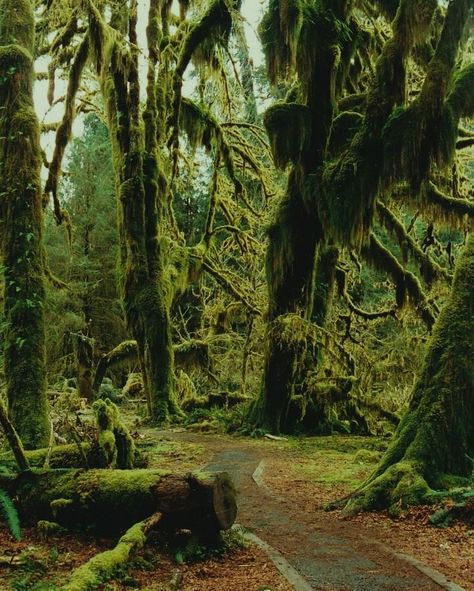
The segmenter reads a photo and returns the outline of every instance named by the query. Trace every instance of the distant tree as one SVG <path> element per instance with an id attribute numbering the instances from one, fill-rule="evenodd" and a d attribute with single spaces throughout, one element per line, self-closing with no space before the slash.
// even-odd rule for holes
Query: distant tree
<path id="1" fill-rule="evenodd" d="M 53 286 L 48 290 L 49 300 L 48 318 L 56 328 L 48 333 L 50 364 L 67 352 L 74 351 L 80 395 L 92 399 L 93 368 L 98 357 L 112 348 L 119 341 L 125 338 L 125 329 L 117 288 L 118 238 L 116 220 L 115 186 L 111 152 L 111 145 L 106 125 L 92 113 L 85 118 L 83 134 L 72 141 L 67 158 L 67 174 L 61 180 L 62 203 L 69 216 L 69 230 L 55 224 L 53 220 L 47 225 L 46 242 L 49 264 L 53 273 L 67 282 L 68 290 L 58 290 Z"/>
<path id="2" fill-rule="evenodd" d="M 143 376 L 150 415 L 156 423 L 164 422 L 180 412 L 175 398 L 174 354 L 172 343 L 171 310 L 173 303 L 205 270 L 237 295 L 242 293 L 205 258 L 210 254 L 217 235 L 228 235 L 243 245 L 246 221 L 238 211 L 249 206 L 242 178 L 248 176 L 260 181 L 261 170 L 249 143 L 243 140 L 237 123 L 231 119 L 221 126 L 223 117 L 233 119 L 234 108 L 226 63 L 226 50 L 240 3 L 217 0 L 207 3 L 181 2 L 179 15 L 174 12 L 170 3 L 154 0 L 150 3 L 147 24 L 148 68 L 146 82 L 141 75 L 137 34 L 137 3 L 132 1 L 121 6 L 112 3 L 110 12 L 101 10 L 90 0 L 82 5 L 88 28 L 85 36 L 73 26 L 77 19 L 75 13 L 71 18 L 69 45 L 76 48 L 72 58 L 65 113 L 56 135 L 56 149 L 50 168 L 46 191 L 55 197 L 64 147 L 69 139 L 76 106 L 75 100 L 85 66 L 90 56 L 103 101 L 112 147 L 116 186 L 120 252 L 120 291 L 129 333 L 134 339 Z M 212 171 L 210 175 L 205 222 L 199 237 L 191 236 L 187 244 L 176 220 L 173 198 L 182 166 L 189 167 L 190 163 L 184 152 L 184 135 L 193 151 L 202 145 L 211 156 Z M 202 101 L 196 102 L 182 96 L 184 74 L 194 66 Z M 212 71 L 216 85 L 215 100 L 205 105 L 202 92 Z M 55 198 L 56 219 L 61 220 L 61 213 Z M 261 130 L 252 129 L 248 131 L 258 137 Z M 220 219 L 225 219 L 225 224 L 218 227 Z"/>

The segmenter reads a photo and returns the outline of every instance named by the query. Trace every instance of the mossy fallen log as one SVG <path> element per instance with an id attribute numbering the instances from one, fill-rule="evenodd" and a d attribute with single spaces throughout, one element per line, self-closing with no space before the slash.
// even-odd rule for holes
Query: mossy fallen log
<path id="1" fill-rule="evenodd" d="M 109 470 L 60 469 L 54 470 L 35 470 L 15 476 L 0 475 L 0 486 L 18 501 L 20 513 L 24 520 L 36 521 L 40 519 L 53 520 L 67 527 L 90 527 L 104 534 L 116 534 L 158 512 L 162 513 L 166 524 L 171 528 L 177 527 L 190 529 L 200 535 L 203 531 L 216 533 L 230 528 L 235 519 L 237 509 L 234 485 L 226 473 L 213 474 L 199 473 L 180 475 L 161 470 Z"/>
<path id="2" fill-rule="evenodd" d="M 68 444 L 56 446 L 51 450 L 49 457 L 49 466 L 51 469 L 68 468 L 105 468 L 107 465 L 107 459 L 103 451 L 98 443 L 87 443 L 85 442 L 81 444 L 81 450 L 77 444 Z M 36 450 L 25 450 L 25 457 L 29 464 L 33 468 L 43 468 L 48 454 L 48 448 L 43 448 Z M 0 464 L 13 471 L 16 471 L 17 463 L 11 451 L 0 454 Z M 134 463 L 135 467 L 146 467 L 146 458 L 135 448 L 135 456 Z M 86 467 L 84 457 L 88 463 Z"/>
<path id="3" fill-rule="evenodd" d="M 150 531 L 158 525 L 161 518 L 161 514 L 155 514 L 148 519 L 132 526 L 121 537 L 115 547 L 96 555 L 78 568 L 71 574 L 70 579 L 67 584 L 61 587 L 61 591 L 86 591 L 111 578 L 115 568 L 122 565 L 130 560 L 144 545 Z"/>

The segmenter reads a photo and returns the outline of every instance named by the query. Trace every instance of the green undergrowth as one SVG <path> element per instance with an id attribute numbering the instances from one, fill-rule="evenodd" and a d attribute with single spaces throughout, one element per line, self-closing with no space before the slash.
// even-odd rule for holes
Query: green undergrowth
<path id="1" fill-rule="evenodd" d="M 145 455 L 148 461 L 148 467 L 152 468 L 175 469 L 179 468 L 180 473 L 195 469 L 199 465 L 203 464 L 205 459 L 206 451 L 204 446 L 192 443 L 179 441 L 172 441 L 164 439 L 155 439 L 146 437 L 138 443 L 140 449 Z"/>
<path id="2" fill-rule="evenodd" d="M 300 460 L 294 463 L 293 468 L 297 476 L 305 478 L 323 488 L 330 490 L 337 484 L 338 491 L 349 492 L 362 483 L 374 469 L 374 465 L 378 462 L 381 456 L 381 451 L 387 445 L 384 440 L 361 437 L 343 437 L 331 436 L 296 442 L 295 446 Z"/>
<path id="3" fill-rule="evenodd" d="M 246 425 L 248 412 L 248 404 L 244 403 L 228 409 L 215 406 L 208 409 L 206 408 L 196 409 L 188 413 L 184 421 L 184 425 L 193 430 L 201 432 L 228 433 L 234 433 L 247 435 L 251 433 L 246 429 Z"/>
<path id="4" fill-rule="evenodd" d="M 239 528 L 235 528 L 228 531 L 221 532 L 218 539 L 215 543 L 210 544 L 201 542 L 198 537 L 189 533 L 185 533 L 171 542 L 166 550 L 173 555 L 174 559 L 177 564 L 191 564 L 212 558 L 218 558 L 223 557 L 237 550 L 247 547 L 248 543 L 245 539 L 243 531 Z"/>

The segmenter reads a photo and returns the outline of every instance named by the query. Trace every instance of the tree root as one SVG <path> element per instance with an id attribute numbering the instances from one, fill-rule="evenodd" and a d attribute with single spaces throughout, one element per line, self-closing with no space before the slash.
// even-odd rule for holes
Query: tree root
<path id="1" fill-rule="evenodd" d="M 429 502 L 429 496 L 433 491 L 428 485 L 424 477 L 422 468 L 415 462 L 404 460 L 394 464 L 386 469 L 382 474 L 368 481 L 360 490 L 355 492 L 349 499 L 342 513 L 347 516 L 363 511 L 370 511 L 387 508 L 392 516 L 399 515 L 402 509 L 412 505 L 416 505 Z"/>

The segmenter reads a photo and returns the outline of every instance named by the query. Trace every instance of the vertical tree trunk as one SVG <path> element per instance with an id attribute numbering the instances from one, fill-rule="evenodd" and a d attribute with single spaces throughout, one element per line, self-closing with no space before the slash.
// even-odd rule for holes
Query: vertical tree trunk
<path id="1" fill-rule="evenodd" d="M 390 446 L 376 470 L 361 490 L 347 506 L 348 511 L 389 507 L 395 508 L 400 504 L 415 504 L 421 502 L 432 487 L 445 486 L 445 474 L 468 480 L 472 473 L 474 452 L 474 430 L 472 426 L 474 415 L 474 235 L 471 235 L 457 263 L 450 297 L 435 325 L 420 378 L 415 386 L 409 409 L 400 424 Z"/>
<path id="2" fill-rule="evenodd" d="M 94 400 L 93 381 L 93 348 L 89 329 L 87 325 L 77 336 L 76 354 L 77 370 L 77 383 L 79 396 L 86 399 L 89 403 Z"/>
<path id="3" fill-rule="evenodd" d="M 40 175 L 41 160 L 38 123 L 33 104 L 33 85 L 34 23 L 33 4 L 28 0 L 1 0 L 0 5 L 0 231 L 5 282 L 5 319 L 7 324 L 4 349 L 8 404 L 13 423 L 26 448 L 44 447 L 48 445 L 50 433 L 45 375 L 44 282 L 43 265 L 41 184 Z"/>

